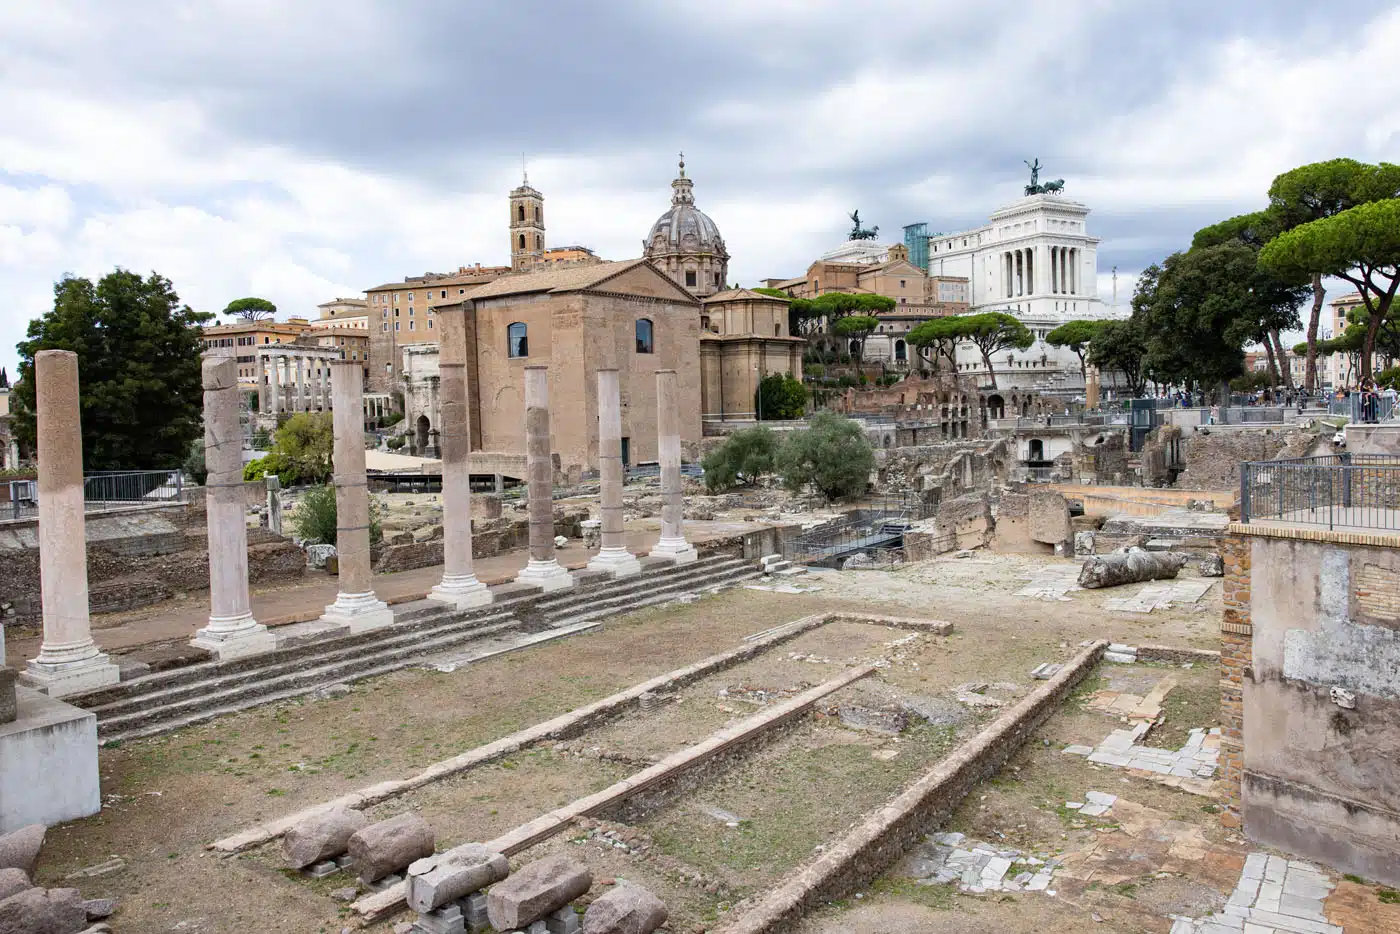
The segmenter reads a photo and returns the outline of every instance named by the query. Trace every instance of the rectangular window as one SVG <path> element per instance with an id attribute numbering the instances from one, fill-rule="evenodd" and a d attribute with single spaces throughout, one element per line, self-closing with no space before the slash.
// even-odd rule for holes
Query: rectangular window
<path id="1" fill-rule="evenodd" d="M 463 288 L 459 288 L 458 292 L 459 296 L 465 294 L 465 289 Z"/>
<path id="2" fill-rule="evenodd" d="M 430 318 L 427 323 L 428 330 L 433 328 L 433 322 Z"/>
<path id="3" fill-rule="evenodd" d="M 395 303 L 398 303 L 400 297 L 400 293 L 396 292 L 393 295 L 393 299 Z"/>
<path id="4" fill-rule="evenodd" d="M 396 321 L 394 323 L 394 329 L 397 333 L 400 329 L 400 322 Z"/>
<path id="5" fill-rule="evenodd" d="M 413 303 L 414 299 L 414 293 L 409 291 L 407 299 L 408 303 Z"/>
<path id="6" fill-rule="evenodd" d="M 411 320 L 409 322 L 409 330 L 411 331 L 415 330 L 415 322 Z"/>
<path id="7" fill-rule="evenodd" d="M 685 274 L 685 283 L 687 287 L 695 287 L 697 284 L 697 273 L 693 270 L 687 270 Z"/>
<path id="8" fill-rule="evenodd" d="M 448 293 L 446 289 L 442 289 L 441 292 L 440 297 L 444 299 L 448 297 Z"/>

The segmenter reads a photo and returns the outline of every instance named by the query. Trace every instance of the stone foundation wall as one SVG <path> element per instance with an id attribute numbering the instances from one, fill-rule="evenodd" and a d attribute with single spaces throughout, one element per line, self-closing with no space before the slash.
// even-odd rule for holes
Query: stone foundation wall
<path id="1" fill-rule="evenodd" d="M 1223 612 L 1221 626 L 1221 721 L 1222 729 L 1220 751 L 1221 777 L 1222 823 L 1234 829 L 1241 825 L 1241 785 L 1244 767 L 1243 750 L 1243 686 L 1252 662 L 1252 636 L 1250 590 L 1251 553 L 1248 540 L 1238 535 L 1228 535 L 1222 540 L 1221 551 L 1225 575 L 1223 581 Z"/>
<path id="2" fill-rule="evenodd" d="M 1188 432 L 1183 436 L 1180 447 L 1184 468 L 1176 483 L 1177 489 L 1236 490 L 1240 485 L 1240 463 L 1306 455 L 1314 436 L 1311 432 L 1280 427 L 1266 428 L 1229 428 L 1216 426 L 1205 431 Z"/>

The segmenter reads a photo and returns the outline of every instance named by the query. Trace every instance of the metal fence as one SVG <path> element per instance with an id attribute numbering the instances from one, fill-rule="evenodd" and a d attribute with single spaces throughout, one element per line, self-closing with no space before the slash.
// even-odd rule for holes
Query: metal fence
<path id="1" fill-rule="evenodd" d="M 179 471 L 114 471 L 89 473 L 84 476 L 84 498 L 86 512 L 101 512 L 141 505 L 186 502 L 183 474 Z M 17 519 L 32 518 L 38 516 L 38 500 L 37 481 L 33 480 L 0 481 L 0 519 Z"/>
<path id="2" fill-rule="evenodd" d="M 845 558 L 858 552 L 873 552 L 902 547 L 904 533 L 914 522 L 931 516 L 937 508 L 915 493 L 906 493 L 877 498 L 837 519 L 804 531 L 801 535 L 783 542 L 784 558 L 795 563 L 832 567 L 839 567 Z"/>
<path id="3" fill-rule="evenodd" d="M 1266 521 L 1332 529 L 1400 530 L 1400 456 L 1345 454 L 1241 464 L 1241 522 Z"/>
<path id="4" fill-rule="evenodd" d="M 655 477 L 660 477 L 660 465 L 656 463 L 646 463 L 627 467 L 625 471 L 625 479 L 630 480 L 638 478 Z M 681 476 L 696 479 L 703 479 L 704 471 L 699 463 L 682 462 L 681 467 Z"/>
<path id="5" fill-rule="evenodd" d="M 1353 393 L 1346 398 L 1328 400 L 1328 415 L 1346 417 L 1353 423 L 1374 423 L 1381 422 L 1397 417 L 1395 399 L 1382 395 L 1375 395 L 1368 400 L 1359 393 Z"/>

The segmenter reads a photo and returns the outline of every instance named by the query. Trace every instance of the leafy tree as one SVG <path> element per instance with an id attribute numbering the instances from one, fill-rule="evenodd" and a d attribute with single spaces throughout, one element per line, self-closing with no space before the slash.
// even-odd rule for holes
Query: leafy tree
<path id="1" fill-rule="evenodd" d="M 294 414 L 277 428 L 274 441 L 273 450 L 284 457 L 293 467 L 295 474 L 294 482 L 311 483 L 322 483 L 330 478 L 332 470 L 332 458 L 334 443 L 332 417 L 329 413 L 303 413 Z"/>
<path id="2" fill-rule="evenodd" d="M 973 343 L 979 350 L 989 374 L 992 389 L 997 389 L 997 384 L 991 358 L 992 354 L 1011 348 L 1024 350 L 1030 347 L 1034 341 L 1034 336 L 1020 321 L 1011 315 L 1001 312 L 989 312 L 962 317 L 963 339 Z"/>
<path id="3" fill-rule="evenodd" d="M 830 500 L 861 494 L 867 487 L 869 476 L 875 465 L 874 454 L 858 423 L 830 411 L 822 411 L 813 415 L 806 430 L 790 433 L 779 448 L 777 459 L 777 470 L 787 488 L 798 491 L 810 484 Z"/>
<path id="4" fill-rule="evenodd" d="M 69 276 L 54 285 L 54 308 L 29 323 L 26 340 L 19 342 L 20 370 L 15 390 L 14 433 L 30 449 L 35 443 L 36 388 L 34 381 L 34 357 L 40 350 L 63 349 L 78 354 L 84 468 L 88 470 L 176 468 L 183 463 L 192 441 L 202 434 L 201 325 L 213 317 L 181 304 L 169 281 L 155 273 L 146 278 L 119 268 L 97 281 Z"/>
<path id="5" fill-rule="evenodd" d="M 183 465 L 184 472 L 198 484 L 203 485 L 207 478 L 207 468 L 205 458 L 205 447 L 203 438 L 196 438 L 191 443 Z"/>
<path id="6" fill-rule="evenodd" d="M 753 486 L 761 476 L 773 473 L 778 446 L 776 436 L 768 428 L 758 426 L 733 432 L 721 445 L 701 459 L 707 490 L 712 493 L 730 489 L 737 485 Z"/>
<path id="7" fill-rule="evenodd" d="M 840 320 L 851 315 L 872 316 L 892 310 L 897 304 L 893 298 L 867 293 L 830 292 L 811 299 L 794 299 L 789 306 L 790 333 L 823 343 L 835 333 L 834 328 Z"/>
<path id="8" fill-rule="evenodd" d="M 1361 377 L 1366 380 L 1371 374 L 1374 349 L 1382 326 L 1391 312 L 1391 306 L 1400 282 L 1400 198 L 1367 202 L 1334 215 L 1306 223 L 1282 234 L 1264 247 L 1259 256 L 1260 264 L 1282 278 L 1299 277 L 1316 272 L 1345 279 L 1356 287 L 1368 314 L 1366 338 L 1361 351 Z"/>
<path id="9" fill-rule="evenodd" d="M 878 318 L 868 315 L 851 315 L 834 322 L 833 331 L 837 336 L 854 341 L 856 346 L 856 359 L 862 361 L 865 341 L 875 330 L 879 324 Z"/>
<path id="10" fill-rule="evenodd" d="M 326 484 L 313 487 L 303 493 L 289 517 L 298 538 L 308 543 L 338 544 L 337 502 L 333 485 Z M 375 543 L 382 539 L 381 508 L 377 499 L 371 496 L 369 502 L 370 542 Z"/>
<path id="11" fill-rule="evenodd" d="M 223 311 L 225 315 L 242 318 L 250 322 L 273 317 L 277 310 L 276 305 L 265 299 L 254 297 L 245 297 L 230 302 Z"/>
<path id="12" fill-rule="evenodd" d="M 1146 353 L 1146 337 L 1140 320 L 1136 316 L 1127 320 L 1102 322 L 1089 348 L 1087 361 L 1103 371 L 1114 371 L 1124 374 L 1132 395 L 1138 397 L 1145 395 L 1146 387 L 1146 378 L 1144 374 L 1144 360 Z"/>
<path id="13" fill-rule="evenodd" d="M 1081 377 L 1086 379 L 1086 357 L 1089 345 L 1104 322 L 1076 319 L 1067 322 L 1049 332 L 1045 339 L 1050 346 L 1067 347 L 1078 356 L 1081 367 Z"/>
<path id="14" fill-rule="evenodd" d="M 800 418 L 804 413 L 808 395 L 806 387 L 800 381 L 788 374 L 771 373 L 761 379 L 756 391 L 756 410 L 763 420 L 780 420 Z"/>
<path id="15" fill-rule="evenodd" d="M 1269 189 L 1270 213 L 1278 231 L 1286 231 L 1351 209 L 1361 203 L 1400 197 L 1400 166 L 1388 164 L 1369 165 L 1350 159 L 1335 159 L 1302 166 L 1277 176 Z M 1305 388 L 1314 393 L 1319 387 L 1316 370 L 1317 337 L 1325 293 L 1322 284 L 1324 270 L 1310 270 L 1307 276 L 1312 290 L 1313 302 L 1307 325 Z"/>
<path id="16" fill-rule="evenodd" d="M 785 299 L 791 299 L 791 296 L 786 292 L 780 289 L 765 287 L 757 287 L 751 290 L 759 294 Z"/>
<path id="17" fill-rule="evenodd" d="M 926 320 L 913 327 L 906 336 L 906 342 L 921 349 L 932 349 L 936 369 L 940 355 L 948 361 L 950 371 L 957 371 L 956 351 L 958 344 L 964 340 L 966 331 L 964 324 L 967 319 L 963 316 L 949 316 Z"/>

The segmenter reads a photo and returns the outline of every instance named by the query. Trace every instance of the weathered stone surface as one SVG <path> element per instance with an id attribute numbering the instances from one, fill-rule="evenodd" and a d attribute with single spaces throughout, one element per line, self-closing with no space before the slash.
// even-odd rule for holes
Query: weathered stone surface
<path id="1" fill-rule="evenodd" d="M 45 838 L 46 828 L 40 824 L 32 824 L 0 837 L 0 869 L 9 868 L 20 869 L 32 878 L 37 861 Z"/>
<path id="2" fill-rule="evenodd" d="M 305 546 L 308 566 L 314 568 L 325 568 L 327 559 L 336 555 L 335 545 L 318 543 Z"/>
<path id="3" fill-rule="evenodd" d="M 980 547 L 988 544 L 994 524 L 991 513 L 990 502 L 985 493 L 970 493 L 940 504 L 935 522 L 936 531 L 945 541 L 950 539 L 948 550 Z"/>
<path id="4" fill-rule="evenodd" d="M 1197 567 L 1199 573 L 1204 577 L 1224 577 L 1224 566 L 1222 557 L 1218 553 L 1205 556 L 1199 560 Z"/>
<path id="5" fill-rule="evenodd" d="M 434 836 L 431 828 L 422 817 L 414 813 L 405 813 L 359 830 L 349 838 L 348 850 L 358 869 L 361 881 L 369 883 L 404 869 L 416 860 L 432 855 L 434 851 Z"/>
<path id="6" fill-rule="evenodd" d="M 668 914 L 665 904 L 655 895 L 646 889 L 633 883 L 620 881 L 617 885 L 593 902 L 584 914 L 582 934 L 649 934 L 667 921 Z"/>
<path id="7" fill-rule="evenodd" d="M 908 725 L 908 713 L 898 706 L 879 708 L 855 705 L 843 705 L 838 708 L 839 718 L 845 726 L 891 735 L 895 735 L 903 731 Z"/>
<path id="8" fill-rule="evenodd" d="M 1035 541 L 1054 545 L 1070 540 L 1072 535 L 1068 502 L 1063 495 L 1054 491 L 1037 491 L 1030 494 L 1030 538 Z"/>
<path id="9" fill-rule="evenodd" d="M 99 921 L 111 916 L 115 912 L 118 905 L 117 899 L 89 899 L 84 902 L 84 909 L 88 922 Z"/>
<path id="10" fill-rule="evenodd" d="M 509 874 L 509 863 L 506 857 L 479 844 L 455 848 L 450 859 L 445 856 L 431 856 L 417 861 L 409 867 L 406 899 L 410 908 L 421 913 L 427 912 L 505 879 Z"/>
<path id="11" fill-rule="evenodd" d="M 1074 555 L 1077 557 L 1087 557 L 1093 555 L 1095 548 L 1095 532 L 1091 531 L 1076 531 L 1074 534 Z"/>
<path id="12" fill-rule="evenodd" d="M 287 831 L 283 838 L 283 847 L 288 867 L 300 869 L 334 857 L 347 851 L 352 835 L 368 826 L 368 820 L 362 812 L 345 808 L 333 808 L 307 818 Z"/>
<path id="13" fill-rule="evenodd" d="M 12 668 L 0 665 L 0 724 L 13 722 L 17 717 L 17 705 L 15 689 L 15 681 L 18 673 Z M 3 640 L 3 630 L 0 630 L 0 640 Z"/>
<path id="14" fill-rule="evenodd" d="M 1186 562 L 1186 555 L 1168 552 L 1148 552 L 1136 550 L 1124 553 L 1117 553 L 1092 557 L 1085 561 L 1078 580 L 1079 585 L 1087 589 L 1095 589 L 1153 580 L 1175 578 Z"/>
<path id="15" fill-rule="evenodd" d="M 26 889 L 34 887 L 28 876 L 23 870 L 15 868 L 0 869 L 0 901 Z"/>
<path id="16" fill-rule="evenodd" d="M 34 887 L 24 890 L 0 902 L 0 934 L 77 934 L 87 928 L 87 919 L 82 898 L 77 889 L 46 889 Z"/>
<path id="17" fill-rule="evenodd" d="M 565 906 L 588 891 L 593 879 L 587 868 L 563 855 L 553 855 L 530 864 L 491 888 L 487 895 L 487 912 L 492 926 L 501 931 L 523 928 Z"/>

